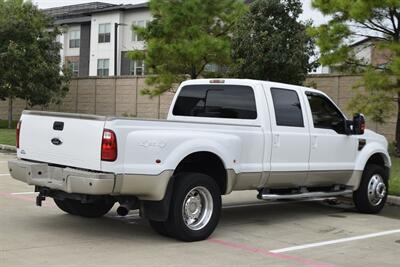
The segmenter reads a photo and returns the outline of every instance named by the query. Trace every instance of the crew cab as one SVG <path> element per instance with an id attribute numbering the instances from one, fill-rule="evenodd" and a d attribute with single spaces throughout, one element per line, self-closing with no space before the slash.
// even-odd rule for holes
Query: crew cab
<path id="1" fill-rule="evenodd" d="M 221 196 L 237 190 L 255 190 L 259 199 L 270 201 L 313 198 L 325 198 L 352 194 L 356 208 L 363 213 L 378 213 L 383 207 L 387 197 L 389 173 L 391 162 L 388 153 L 388 143 L 384 137 L 365 128 L 364 117 L 359 113 L 350 121 L 333 101 L 321 91 L 304 87 L 264 81 L 232 79 L 200 79 L 183 82 L 177 91 L 166 120 L 147 120 L 130 118 L 34 111 L 24 111 L 17 128 L 17 159 L 9 161 L 9 169 L 12 177 L 35 187 L 38 205 L 48 197 L 53 198 L 57 206 L 66 213 L 87 217 L 102 217 L 118 202 L 117 213 L 121 216 L 127 215 L 130 210 L 140 209 L 140 216 L 148 219 L 152 227 L 160 234 L 186 241 L 196 241 L 206 239 L 218 225 L 221 207 Z"/>

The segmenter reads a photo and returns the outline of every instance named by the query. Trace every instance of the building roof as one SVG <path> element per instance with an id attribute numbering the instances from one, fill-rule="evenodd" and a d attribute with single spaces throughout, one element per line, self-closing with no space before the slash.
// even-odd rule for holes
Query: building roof
<path id="1" fill-rule="evenodd" d="M 127 4 L 115 5 L 108 7 L 100 9 L 95 10 L 90 12 L 90 14 L 97 13 L 107 12 L 116 11 L 126 11 L 136 9 L 148 8 L 149 7 L 149 3 L 147 2 L 143 2 L 145 3 L 133 4 Z"/>
<path id="2" fill-rule="evenodd" d="M 376 38 L 374 37 L 367 37 L 362 39 L 361 39 L 349 45 L 351 47 L 355 47 L 365 44 L 365 43 L 379 40 L 381 39 L 377 37 Z"/>
<path id="3" fill-rule="evenodd" d="M 99 2 L 92 2 L 90 3 L 80 4 L 63 6 L 59 7 L 51 8 L 47 9 L 43 9 L 44 12 L 57 20 L 60 19 L 64 19 L 70 17 L 82 16 L 83 15 L 87 13 L 95 11 L 100 9 L 112 7 L 117 5 L 107 3 Z"/>
<path id="4" fill-rule="evenodd" d="M 71 5 L 52 8 L 46 9 L 42 9 L 46 14 L 54 18 L 56 24 L 68 24 L 90 22 L 91 20 L 91 15 L 95 13 L 107 12 L 120 11 L 124 11 L 136 9 L 148 8 L 148 2 L 136 4 L 121 4 L 119 5 L 101 2 L 90 2 L 90 3 Z"/>

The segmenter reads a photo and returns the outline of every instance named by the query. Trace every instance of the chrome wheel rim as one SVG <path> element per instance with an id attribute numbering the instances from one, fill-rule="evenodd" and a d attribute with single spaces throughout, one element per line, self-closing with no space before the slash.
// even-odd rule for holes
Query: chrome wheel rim
<path id="1" fill-rule="evenodd" d="M 200 186 L 198 186 L 189 191 L 186 196 L 184 200 L 182 208 L 182 212 L 183 220 L 185 224 L 189 229 L 197 231 L 205 227 L 209 222 L 211 218 L 213 211 L 213 199 L 211 194 L 207 188 Z"/>
<path id="2" fill-rule="evenodd" d="M 382 202 L 385 197 L 387 192 L 386 185 L 384 182 L 383 178 L 378 174 L 374 174 L 371 178 L 368 185 L 368 198 L 370 203 L 374 206 L 378 206 Z"/>

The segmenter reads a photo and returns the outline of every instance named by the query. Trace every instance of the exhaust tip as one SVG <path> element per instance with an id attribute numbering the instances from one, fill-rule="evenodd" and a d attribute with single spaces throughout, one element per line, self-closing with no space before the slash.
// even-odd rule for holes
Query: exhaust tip
<path id="1" fill-rule="evenodd" d="M 119 206 L 117 209 L 117 214 L 120 216 L 125 216 L 129 213 L 129 209 L 125 208 L 127 207 Z"/>

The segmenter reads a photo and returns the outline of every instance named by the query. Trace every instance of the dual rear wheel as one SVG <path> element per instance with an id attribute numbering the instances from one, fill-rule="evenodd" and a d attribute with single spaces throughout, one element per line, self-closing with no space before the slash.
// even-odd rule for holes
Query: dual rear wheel
<path id="1" fill-rule="evenodd" d="M 160 234 L 186 241 L 197 241 L 206 239 L 215 229 L 219 220 L 221 209 L 221 193 L 218 184 L 210 177 L 206 175 L 198 173 L 187 173 L 177 176 L 175 182 L 174 193 L 172 197 L 169 215 L 167 221 L 163 222 L 159 222 L 150 220 L 150 224 L 153 229 Z"/>
<path id="2" fill-rule="evenodd" d="M 83 203 L 78 200 L 70 199 L 64 198 L 66 199 L 54 199 L 55 204 L 62 210 L 67 213 L 74 215 L 90 218 L 94 218 L 101 217 L 110 211 L 114 204 L 114 202 L 107 198 L 103 198 L 87 203 Z"/>

